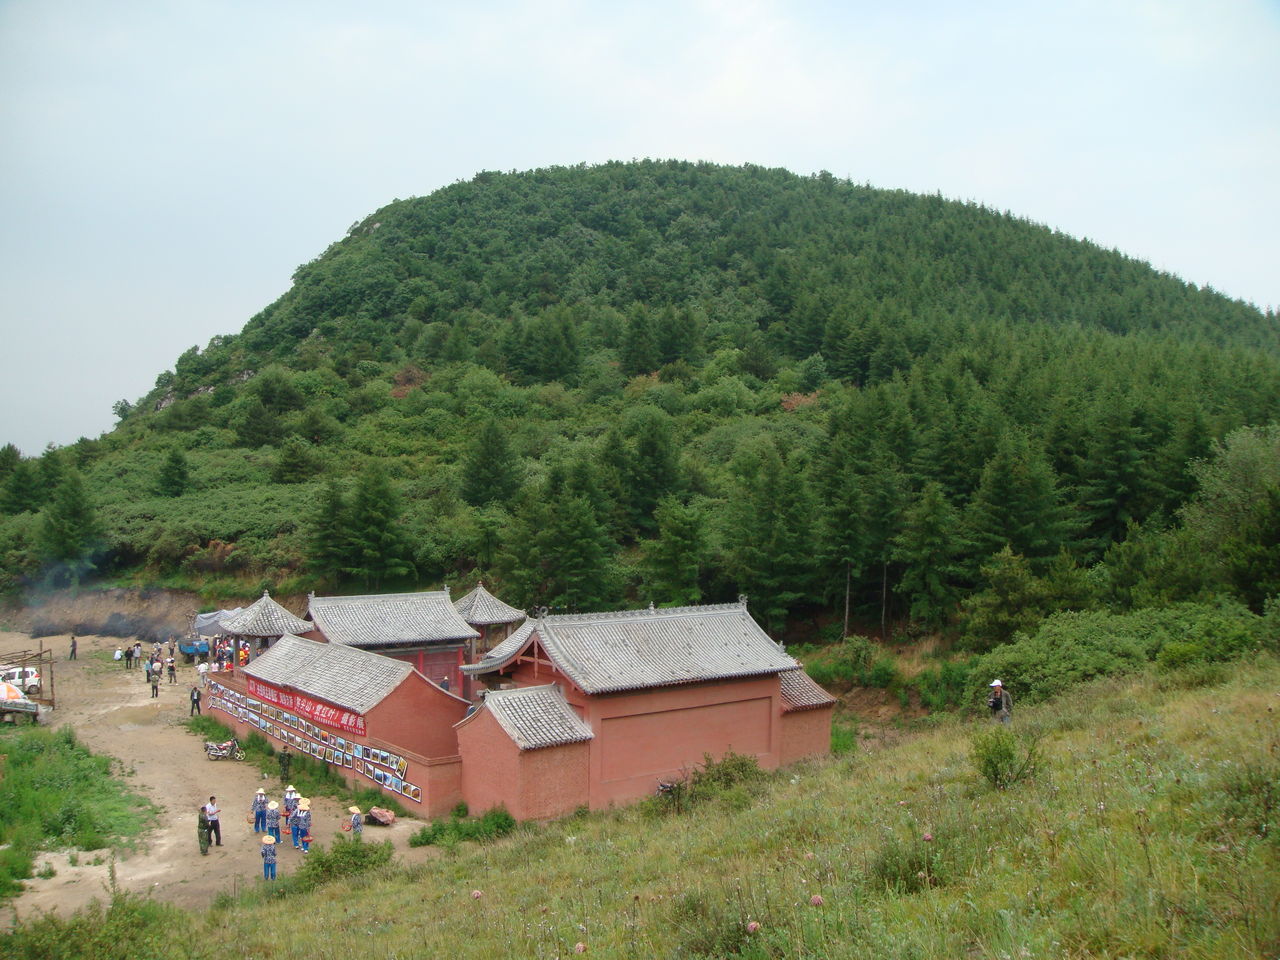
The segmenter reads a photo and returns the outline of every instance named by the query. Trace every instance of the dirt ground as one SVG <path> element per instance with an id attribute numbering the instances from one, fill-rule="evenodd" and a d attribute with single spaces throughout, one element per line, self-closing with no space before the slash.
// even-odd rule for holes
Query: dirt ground
<path id="1" fill-rule="evenodd" d="M 133 850 L 117 853 L 116 874 L 118 886 L 184 907 L 207 907 L 220 892 L 230 892 L 261 879 L 260 841 L 245 818 L 255 791 L 262 786 L 273 799 L 281 799 L 279 778 L 266 779 L 248 763 L 206 759 L 202 740 L 180 725 L 189 715 L 189 689 L 196 680 L 195 667 L 179 664 L 176 684 L 161 683 L 159 698 L 153 700 L 139 670 L 126 670 L 109 659 L 119 642 L 116 638 L 79 636 L 77 661 L 68 660 L 69 636 L 43 638 L 43 645 L 56 652 L 55 681 L 58 708 L 47 713 L 43 722 L 52 727 L 71 726 L 88 749 L 120 759 L 129 783 L 159 807 L 161 812 Z M 36 872 L 51 864 L 55 875 L 26 881 L 27 891 L 0 909 L 0 923 L 42 911 L 73 912 L 95 899 L 106 900 L 110 852 L 58 851 L 41 855 L 36 864 Z M 391 839 L 401 862 L 416 862 L 433 855 L 433 847 L 409 848 L 407 838 L 422 825 L 417 819 L 403 818 L 390 828 L 365 826 L 365 840 Z M 200 856 L 196 833 L 197 806 L 216 795 L 222 814 L 223 847 L 211 846 L 208 856 Z M 313 797 L 313 833 L 322 843 L 330 840 L 349 815 L 331 798 Z M 286 843 L 280 849 L 278 872 L 282 877 L 293 870 L 303 855 Z M 0 632 L 0 651 L 33 647 L 26 634 Z"/>

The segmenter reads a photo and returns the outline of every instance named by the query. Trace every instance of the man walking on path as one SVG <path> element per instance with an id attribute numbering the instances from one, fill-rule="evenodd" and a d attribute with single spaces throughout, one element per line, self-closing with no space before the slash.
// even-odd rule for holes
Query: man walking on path
<path id="1" fill-rule="evenodd" d="M 70 650 L 69 659 L 73 661 L 77 659 L 77 641 L 74 634 L 72 634 L 70 640 Z"/>
<path id="2" fill-rule="evenodd" d="M 149 674 L 151 689 L 151 694 L 152 698 L 158 698 L 158 694 L 160 678 L 160 666 L 157 662 L 150 665 Z"/>
<path id="3" fill-rule="evenodd" d="M 263 865 L 264 880 L 275 880 L 277 867 L 276 838 L 270 835 L 262 837 L 261 853 Z"/>
<path id="4" fill-rule="evenodd" d="M 1003 724 L 1009 724 L 1011 717 L 1011 698 L 1009 694 L 1003 687 L 1001 680 L 995 678 L 990 685 L 991 693 L 988 702 L 988 706 L 991 711 L 993 719 Z"/>
<path id="5" fill-rule="evenodd" d="M 215 846 L 222 846 L 219 818 L 220 809 L 216 804 L 216 797 L 210 796 L 209 801 L 204 807 L 204 811 L 209 823 L 209 827 L 216 841 Z"/>
<path id="6" fill-rule="evenodd" d="M 126 669 L 132 669 L 133 665 L 133 647 L 130 645 L 125 648 L 124 653 L 124 663 Z"/>
<path id="7" fill-rule="evenodd" d="M 201 692 L 198 686 L 192 685 L 190 692 L 190 711 L 189 716 L 201 715 Z"/>
<path id="8" fill-rule="evenodd" d="M 197 666 L 197 672 L 199 676 L 201 686 L 207 685 L 207 680 L 209 669 L 209 665 L 207 660 L 202 660 Z"/>
<path id="9" fill-rule="evenodd" d="M 170 684 L 176 684 L 176 665 L 175 658 L 171 655 L 166 659 L 167 671 Z"/>

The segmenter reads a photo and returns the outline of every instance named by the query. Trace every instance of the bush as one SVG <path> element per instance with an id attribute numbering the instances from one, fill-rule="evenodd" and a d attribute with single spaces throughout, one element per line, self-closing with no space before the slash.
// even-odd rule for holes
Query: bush
<path id="1" fill-rule="evenodd" d="M 488 811 L 478 819 L 466 819 L 456 816 L 457 810 L 453 819 L 436 821 L 422 828 L 410 837 L 409 844 L 414 847 L 436 844 L 449 845 L 466 840 L 484 843 L 493 841 L 512 832 L 518 824 L 513 816 L 501 806 Z M 466 806 L 460 805 L 464 811 Z"/>
<path id="2" fill-rule="evenodd" d="M 393 851 L 391 841 L 365 842 L 337 836 L 332 846 L 326 849 L 314 844 L 295 875 L 294 888 L 305 890 L 339 879 L 349 878 L 384 866 L 391 861 Z"/>
<path id="3" fill-rule="evenodd" d="M 997 789 L 1003 789 L 1035 775 L 1040 761 L 1039 736 L 1025 734 L 1019 735 L 1004 726 L 975 735 L 971 747 L 971 757 L 975 767 L 991 786 Z"/>
<path id="4" fill-rule="evenodd" d="M 886 689 L 896 685 L 900 681 L 901 676 L 893 660 L 885 657 L 876 660 L 872 666 L 865 673 L 861 679 L 864 686 Z"/>

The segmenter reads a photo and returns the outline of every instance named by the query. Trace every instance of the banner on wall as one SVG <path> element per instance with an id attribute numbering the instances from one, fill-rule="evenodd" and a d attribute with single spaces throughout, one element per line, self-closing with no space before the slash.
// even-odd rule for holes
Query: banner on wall
<path id="1" fill-rule="evenodd" d="M 248 695 L 240 694 L 211 679 L 208 705 L 211 710 L 219 710 L 299 752 L 334 766 L 353 770 L 385 789 L 418 803 L 422 803 L 420 786 L 406 780 L 409 770 L 408 759 L 393 752 L 360 743 L 321 728 L 326 725 L 357 736 L 365 734 L 364 718 L 298 694 L 289 694 L 261 684 L 249 677 Z M 360 720 L 358 725 L 350 718 L 346 727 L 342 722 L 344 716 Z M 316 706 L 327 708 L 318 715 L 312 708 Z M 326 711 L 336 711 L 336 717 Z"/>
<path id="2" fill-rule="evenodd" d="M 313 723 L 320 724 L 360 736 L 365 736 L 366 724 L 364 716 L 305 696 L 277 690 L 251 677 L 247 677 L 248 693 L 271 704 L 305 717 Z"/>

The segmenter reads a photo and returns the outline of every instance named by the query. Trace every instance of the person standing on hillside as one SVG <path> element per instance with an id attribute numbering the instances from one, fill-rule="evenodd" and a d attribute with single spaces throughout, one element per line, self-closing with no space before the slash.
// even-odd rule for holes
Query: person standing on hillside
<path id="1" fill-rule="evenodd" d="M 262 837 L 261 846 L 261 855 L 263 862 L 263 870 L 264 880 L 276 880 L 277 858 L 276 845 L 276 837 L 269 835 Z"/>
<path id="2" fill-rule="evenodd" d="M 197 828 L 198 844 L 202 855 L 207 855 L 210 843 L 210 838 L 211 828 L 207 815 L 205 806 L 201 805 L 198 809 Z"/>
<path id="3" fill-rule="evenodd" d="M 171 654 L 166 660 L 167 672 L 170 684 L 176 684 L 176 664 L 175 659 Z"/>
<path id="4" fill-rule="evenodd" d="M 347 809 L 351 815 L 350 818 L 349 827 L 353 840 L 358 840 L 362 838 L 363 819 L 361 811 L 358 806 L 351 806 Z"/>
<path id="5" fill-rule="evenodd" d="M 312 817 L 309 798 L 304 797 L 299 799 L 298 807 L 293 819 L 293 825 L 294 835 L 304 854 L 309 853 L 310 836 Z"/>
<path id="6" fill-rule="evenodd" d="M 72 633 L 70 640 L 70 648 L 69 659 L 73 661 L 77 659 L 77 641 L 75 635 Z"/>
<path id="7" fill-rule="evenodd" d="M 158 698 L 159 687 L 161 670 L 159 664 L 152 664 L 153 668 L 149 674 L 152 698 Z"/>
<path id="8" fill-rule="evenodd" d="M 126 669 L 132 669 L 133 663 L 133 648 L 131 645 L 124 648 L 124 664 Z"/>
<path id="9" fill-rule="evenodd" d="M 277 801 L 273 800 L 267 804 L 266 813 L 266 833 L 276 838 L 280 838 L 280 805 Z"/>
<path id="10" fill-rule="evenodd" d="M 268 801 L 263 788 L 258 788 L 251 803 L 251 812 L 253 816 L 253 828 L 255 833 L 266 832 L 267 809 Z"/>
<path id="11" fill-rule="evenodd" d="M 292 757 L 287 744 L 284 744 L 278 756 L 278 761 L 281 781 L 282 785 L 287 784 L 289 780 Z"/>
<path id="12" fill-rule="evenodd" d="M 1003 724 L 1010 724 L 1012 702 L 1009 694 L 1004 688 L 1001 680 L 995 678 L 989 686 L 991 691 L 988 701 L 988 706 L 994 720 Z"/>
<path id="13" fill-rule="evenodd" d="M 201 686 L 207 685 L 208 680 L 209 664 L 207 659 L 203 659 L 196 667 Z"/>
<path id="14" fill-rule="evenodd" d="M 209 801 L 203 808 L 208 821 L 210 830 L 214 836 L 216 841 L 215 846 L 222 846 L 220 827 L 220 809 L 216 803 L 216 797 L 210 796 Z"/>

